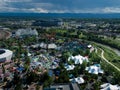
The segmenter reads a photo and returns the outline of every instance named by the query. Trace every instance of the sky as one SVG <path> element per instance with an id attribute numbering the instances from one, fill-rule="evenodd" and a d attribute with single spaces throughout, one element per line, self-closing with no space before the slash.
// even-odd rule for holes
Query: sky
<path id="1" fill-rule="evenodd" d="M 30 13 L 120 13 L 120 0 L 0 0 L 0 12 L 9 12 Z"/>

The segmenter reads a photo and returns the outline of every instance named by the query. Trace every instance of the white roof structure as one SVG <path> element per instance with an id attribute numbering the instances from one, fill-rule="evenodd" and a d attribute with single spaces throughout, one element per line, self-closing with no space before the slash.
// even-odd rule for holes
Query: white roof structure
<path id="1" fill-rule="evenodd" d="M 56 49 L 57 47 L 57 45 L 53 43 L 52 44 L 48 44 L 48 49 Z"/>
<path id="2" fill-rule="evenodd" d="M 31 45 L 31 47 L 36 48 L 40 47 L 39 46 L 39 44 L 34 44 L 36 45 Z"/>
<path id="3" fill-rule="evenodd" d="M 29 35 L 33 35 L 38 36 L 38 33 L 36 29 L 33 30 L 30 28 L 26 29 L 18 29 L 16 32 L 16 36 Z"/>
<path id="4" fill-rule="evenodd" d="M 91 45 L 86 46 L 89 48 L 90 48 L 93 46 Z"/>
<path id="5" fill-rule="evenodd" d="M 82 77 L 78 77 L 76 78 L 70 79 L 70 82 L 78 83 L 79 84 L 83 84 L 85 82 L 83 78 Z"/>
<path id="6" fill-rule="evenodd" d="M 13 53 L 12 51 L 5 49 L 0 49 L 0 61 L 7 61 L 11 60 Z"/>
<path id="7" fill-rule="evenodd" d="M 120 86 L 116 85 L 113 85 L 109 83 L 104 83 L 106 84 L 102 84 L 100 87 L 101 89 L 99 90 L 120 90 Z"/>
<path id="8" fill-rule="evenodd" d="M 65 65 L 65 69 L 68 71 L 72 70 L 76 67 L 73 65 Z"/>
<path id="9" fill-rule="evenodd" d="M 89 67 L 86 67 L 85 71 L 86 69 L 88 72 L 89 73 L 95 74 L 102 73 L 100 74 L 104 73 L 100 66 L 100 64 L 95 64 Z"/>
<path id="10" fill-rule="evenodd" d="M 87 57 L 84 57 L 80 55 L 75 55 L 77 56 L 72 56 L 68 58 L 68 61 L 73 60 L 75 64 L 82 64 L 84 61 L 89 62 Z"/>
<path id="11" fill-rule="evenodd" d="M 49 44 L 48 45 L 48 49 L 57 49 L 57 45 L 53 43 Z M 47 48 L 47 44 L 42 42 L 41 44 L 40 42 L 40 47 L 43 48 Z"/>
<path id="12" fill-rule="evenodd" d="M 29 53 L 28 52 L 27 56 L 31 56 L 33 54 Z"/>
<path id="13" fill-rule="evenodd" d="M 42 48 L 46 48 L 47 46 L 47 44 L 46 44 L 42 42 L 41 44 L 40 42 L 40 47 Z"/>

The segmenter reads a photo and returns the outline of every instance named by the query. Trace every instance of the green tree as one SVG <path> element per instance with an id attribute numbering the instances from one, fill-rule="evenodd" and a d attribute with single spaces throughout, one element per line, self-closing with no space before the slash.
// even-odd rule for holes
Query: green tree
<path id="1" fill-rule="evenodd" d="M 20 82 L 17 84 L 16 85 L 14 90 L 23 90 L 22 83 Z"/>
<path id="2" fill-rule="evenodd" d="M 36 87 L 36 90 L 39 90 L 40 88 L 40 86 L 38 84 Z"/>
<path id="3" fill-rule="evenodd" d="M 87 66 L 87 62 L 85 61 L 81 64 L 80 68 L 80 72 L 83 73 L 83 72 Z"/>
<path id="4" fill-rule="evenodd" d="M 43 82 L 44 87 L 48 87 L 52 84 L 53 80 L 53 78 L 49 76 L 47 72 L 45 72 L 40 79 L 40 82 Z"/>
<path id="5" fill-rule="evenodd" d="M 5 73 L 5 69 L 4 64 L 2 64 L 2 69 L 4 75 Z"/>

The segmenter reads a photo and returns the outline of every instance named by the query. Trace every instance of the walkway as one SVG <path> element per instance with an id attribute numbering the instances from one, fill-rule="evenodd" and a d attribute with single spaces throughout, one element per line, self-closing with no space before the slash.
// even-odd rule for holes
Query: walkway
<path id="1" fill-rule="evenodd" d="M 114 67 L 114 68 L 120 72 L 120 69 L 110 62 L 109 63 L 109 59 L 108 61 L 104 56 L 104 50 L 100 48 L 101 52 L 102 50 L 100 57 L 104 60 L 109 64 Z M 96 48 L 96 52 L 97 54 L 97 50 Z"/>

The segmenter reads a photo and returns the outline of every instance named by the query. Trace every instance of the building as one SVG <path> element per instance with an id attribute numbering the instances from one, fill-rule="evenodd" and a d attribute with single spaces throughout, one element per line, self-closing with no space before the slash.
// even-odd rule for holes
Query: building
<path id="1" fill-rule="evenodd" d="M 47 44 L 42 42 L 42 44 L 41 42 L 39 46 L 42 48 L 47 49 L 57 49 L 57 45 L 53 43 Z"/>
<path id="2" fill-rule="evenodd" d="M 10 73 L 8 72 L 4 72 L 12 66 L 11 60 L 13 53 L 12 51 L 5 49 L 0 49 L 0 81 L 2 81 L 4 76 L 5 77 L 6 77 L 10 75 Z"/>
<path id="3" fill-rule="evenodd" d="M 42 90 L 80 90 L 77 84 L 76 83 L 70 84 L 72 83 L 68 84 L 61 84 L 51 85 L 50 88 L 46 88 Z"/>
<path id="4" fill-rule="evenodd" d="M 56 20 L 52 19 L 54 20 L 36 20 L 35 23 L 34 21 L 32 25 L 35 26 L 47 27 L 51 27 L 62 26 L 63 24 L 64 23 L 60 20 Z"/>
<path id="5" fill-rule="evenodd" d="M 57 45 L 53 43 L 49 44 L 48 45 L 48 49 L 57 49 Z"/>
<path id="6" fill-rule="evenodd" d="M 15 34 L 17 35 L 15 36 L 31 36 L 29 35 L 34 36 L 38 36 L 38 33 L 36 29 L 33 30 L 30 28 L 26 29 L 18 29 Z"/>
<path id="7" fill-rule="evenodd" d="M 94 51 L 94 47 L 91 45 L 86 46 L 90 49 L 90 53 Z"/>
<path id="8" fill-rule="evenodd" d="M 5 49 L 0 49 L 0 63 L 10 62 L 13 54 L 13 52 L 9 50 Z"/>

